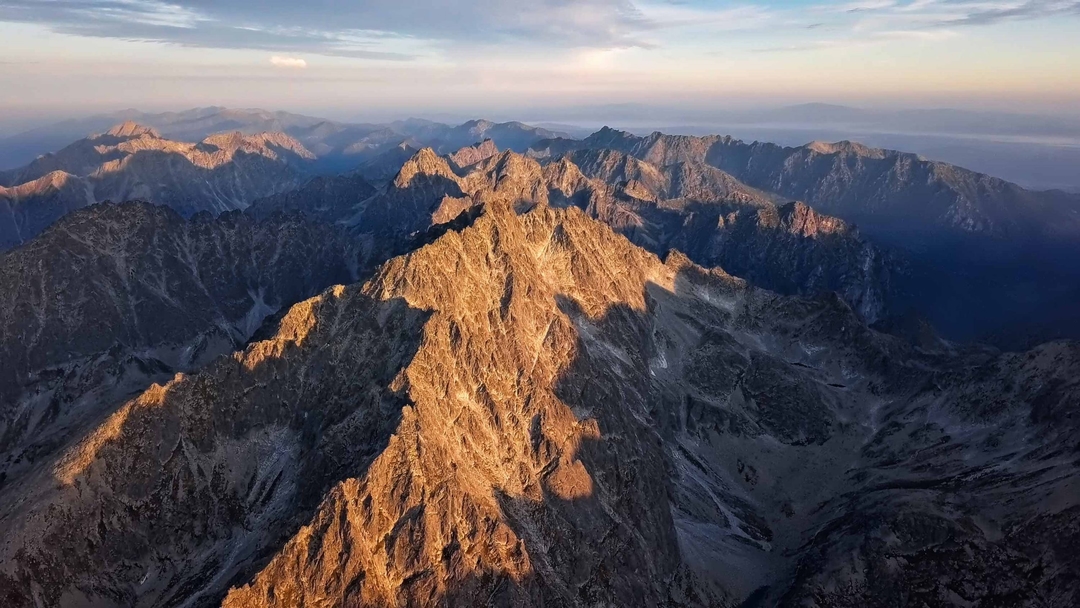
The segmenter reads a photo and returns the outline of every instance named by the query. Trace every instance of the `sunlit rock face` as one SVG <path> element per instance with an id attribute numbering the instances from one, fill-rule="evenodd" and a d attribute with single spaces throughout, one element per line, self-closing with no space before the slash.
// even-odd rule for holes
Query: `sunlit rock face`
<path id="1" fill-rule="evenodd" d="M 377 254 L 388 256 L 415 248 L 419 236 L 490 200 L 507 201 L 521 211 L 539 203 L 559 207 L 576 206 L 660 257 L 675 248 L 704 266 L 720 266 L 753 283 L 785 294 L 812 295 L 836 290 L 867 322 L 874 323 L 896 312 L 897 281 L 907 270 L 903 259 L 876 248 L 847 223 L 745 185 L 724 172 L 699 162 L 681 162 L 665 167 L 655 166 L 623 153 L 610 150 L 584 150 L 543 162 L 509 151 L 498 153 L 490 140 L 446 158 L 424 148 L 403 163 L 394 178 L 376 189 L 358 175 L 318 178 L 298 190 L 257 201 L 248 212 L 260 215 L 276 210 L 299 212 L 319 220 L 347 226 Z"/>
<path id="2" fill-rule="evenodd" d="M 509 157 L 489 159 L 488 186 L 477 216 L 406 255 L 391 259 L 365 284 L 334 287 L 289 309 L 270 338 L 140 394 L 7 487 L 0 498 L 0 597 L 9 605 L 211 605 L 244 606 L 411 605 L 612 606 L 863 605 L 991 603 L 1008 596 L 1021 605 L 1067 605 L 1078 598 L 1075 464 L 1078 345 L 1058 342 L 1027 353 L 1002 355 L 990 350 L 920 349 L 868 329 L 852 308 L 836 295 L 809 299 L 776 295 L 672 252 L 663 262 L 577 207 L 550 204 L 558 188 L 535 190 L 528 165 Z M 575 182 L 568 166 L 536 167 L 556 185 Z M 822 228 L 796 208 L 784 221 L 803 232 Z M 467 195 L 475 181 L 443 174 Z"/>

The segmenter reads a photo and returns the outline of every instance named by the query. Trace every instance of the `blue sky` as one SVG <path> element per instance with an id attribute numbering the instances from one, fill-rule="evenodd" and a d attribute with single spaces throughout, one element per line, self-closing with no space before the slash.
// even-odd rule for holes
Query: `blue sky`
<path id="1" fill-rule="evenodd" d="M 363 2 L 268 0 L 0 0 L 0 106 L 11 115 L 130 107 L 165 109 L 211 104 L 379 113 L 431 109 L 540 107 L 623 102 L 728 106 L 826 101 L 863 105 L 984 107 L 1064 112 L 1080 104 L 1080 2 L 1059 0 L 779 0 L 755 2 L 684 0 L 370 0 Z"/>

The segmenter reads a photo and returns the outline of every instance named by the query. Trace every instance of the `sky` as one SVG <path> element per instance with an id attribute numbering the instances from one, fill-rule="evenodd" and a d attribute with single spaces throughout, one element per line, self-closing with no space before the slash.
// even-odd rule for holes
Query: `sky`
<path id="1" fill-rule="evenodd" d="M 627 103 L 702 108 L 733 108 L 813 102 L 892 107 L 950 107 L 1080 114 L 1080 0 L 769 0 L 761 2 L 686 0 L 267 0 L 0 0 L 0 112 L 10 121 L 136 107 L 150 112 L 213 105 L 305 111 L 340 118 L 373 118 L 445 113 L 557 115 L 557 108 Z"/>

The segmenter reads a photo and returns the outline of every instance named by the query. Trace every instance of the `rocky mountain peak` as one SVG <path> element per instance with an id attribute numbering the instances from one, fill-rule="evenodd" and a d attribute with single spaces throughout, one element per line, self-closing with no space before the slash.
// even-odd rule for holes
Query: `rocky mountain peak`
<path id="1" fill-rule="evenodd" d="M 578 209 L 537 205 L 520 214 L 509 201 L 495 200 L 470 224 L 386 263 L 364 285 L 336 286 L 291 308 L 272 335 L 202 369 L 151 387 L 78 435 L 77 442 L 0 493 L 0 521 L 10 531 L 0 547 L 0 587 L 11 606 L 63 606 L 69 596 L 99 603 L 121 595 L 141 604 L 178 605 L 187 602 L 238 608 L 339 605 L 674 606 L 682 608 L 739 605 L 750 597 L 771 605 L 890 605 L 897 594 L 937 606 L 957 593 L 943 570 L 963 578 L 966 597 L 991 601 L 1004 589 L 1034 605 L 1045 588 L 1075 598 L 1075 552 L 1054 549 L 1075 544 L 1074 425 L 1068 417 L 1080 356 L 1075 345 L 1055 345 L 1027 354 L 921 351 L 870 331 L 838 297 L 779 297 L 673 251 L 664 263 Z M 1028 552 L 1041 556 L 1049 567 L 1017 566 Z M 860 575 L 860 566 L 882 573 L 878 579 Z M 1045 387 L 1037 398 L 1025 386 Z"/>
<path id="2" fill-rule="evenodd" d="M 587 147 L 592 147 L 611 148 L 617 150 L 622 150 L 626 143 L 635 139 L 635 136 L 628 132 L 612 128 L 604 125 L 601 129 L 587 137 L 584 142 Z"/>
<path id="3" fill-rule="evenodd" d="M 419 176 L 434 177 L 439 177 L 453 181 L 457 181 L 457 176 L 451 168 L 446 159 L 438 154 L 431 147 L 425 147 L 417 152 L 402 166 L 393 182 L 394 187 L 399 189 L 408 188 L 414 179 Z"/>
<path id="4" fill-rule="evenodd" d="M 135 138 L 145 136 L 156 138 L 161 138 L 160 132 L 150 127 L 145 126 L 129 120 L 115 126 L 105 132 L 105 135 L 118 138 Z"/>
<path id="5" fill-rule="evenodd" d="M 472 133 L 481 134 L 491 129 L 496 124 L 492 122 L 484 119 L 475 119 L 466 122 L 461 125 L 462 128 Z"/>
<path id="6" fill-rule="evenodd" d="M 779 216 L 781 224 L 787 232 L 805 237 L 814 238 L 820 235 L 829 235 L 852 233 L 853 228 L 841 219 L 817 213 L 811 207 L 800 201 L 795 201 L 779 207 Z"/>
<path id="7" fill-rule="evenodd" d="M 460 169 L 476 164 L 491 157 L 499 154 L 499 150 L 492 139 L 484 139 L 483 141 L 473 145 L 461 148 L 448 157 L 454 166 Z"/>

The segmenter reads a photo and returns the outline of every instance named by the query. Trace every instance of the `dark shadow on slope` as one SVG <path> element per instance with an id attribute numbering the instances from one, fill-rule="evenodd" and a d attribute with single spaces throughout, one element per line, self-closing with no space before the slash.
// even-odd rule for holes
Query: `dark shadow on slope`
<path id="1" fill-rule="evenodd" d="M 559 308 L 580 328 L 575 358 L 560 375 L 554 390 L 558 401 L 551 410 L 536 412 L 528 438 L 535 461 L 527 465 L 541 470 L 542 500 L 499 494 L 500 505 L 516 535 L 522 539 L 534 569 L 530 577 L 517 581 L 488 571 L 451 587 L 445 599 L 446 605 L 531 606 L 606 605 L 661 606 L 721 606 L 737 600 L 723 589 L 702 580 L 684 562 L 673 517 L 675 509 L 687 509 L 730 535 L 758 545 L 768 543 L 773 535 L 766 520 L 754 513 L 754 508 L 733 495 L 724 497 L 737 521 L 682 494 L 674 486 L 680 474 L 671 456 L 679 434 L 691 433 L 745 436 L 767 433 L 793 445 L 824 442 L 838 424 L 825 404 L 814 400 L 796 371 L 786 383 L 781 361 L 745 361 L 748 370 L 703 369 L 701 382 L 723 384 L 726 377 L 756 399 L 761 409 L 758 418 L 740 418 L 740 412 L 725 412 L 720 404 L 688 404 L 655 380 L 649 370 L 657 359 L 658 306 L 676 307 L 693 297 L 680 293 L 707 279 L 693 270 L 679 275 L 674 295 L 658 285 L 647 284 L 644 310 L 623 304 L 612 305 L 598 317 L 589 317 L 573 299 L 559 298 Z M 836 299 L 803 302 L 820 317 L 796 330 L 811 336 L 861 333 L 854 313 Z M 687 306 L 701 314 L 678 319 L 702 336 L 697 348 L 710 353 L 717 335 L 734 321 L 724 310 Z M 595 428 L 595 434 L 583 433 L 580 444 L 571 454 L 560 450 L 564 437 L 547 435 L 548 420 L 566 416 L 567 407 L 582 429 Z M 771 385 L 755 380 L 755 374 L 770 374 Z M 876 344 L 862 346 L 873 352 Z"/>
<path id="2" fill-rule="evenodd" d="M 362 209 L 362 204 L 376 194 L 376 189 L 362 177 L 357 175 L 316 176 L 299 188 L 254 201 L 244 212 L 260 218 L 266 217 L 278 211 L 287 212 L 298 212 L 317 220 L 332 224 L 348 220 Z"/>
<path id="3" fill-rule="evenodd" d="M 298 304 L 276 341 L 253 344 L 242 356 L 221 357 L 202 372 L 150 390 L 116 414 L 71 452 L 23 486 L 28 492 L 40 492 L 54 515 L 41 538 L 20 540 L 47 550 L 41 555 L 25 547 L 12 556 L 19 565 L 0 577 L 6 606 L 34 606 L 37 596 L 52 605 L 66 592 L 90 601 L 206 606 L 218 605 L 228 587 L 249 580 L 309 518 L 327 490 L 342 479 L 362 476 L 397 427 L 407 388 L 394 381 L 415 354 L 428 313 L 412 309 L 402 300 L 375 302 L 355 288 L 328 290 L 319 301 Z M 8 513 L 3 528 L 16 535 L 17 523 L 29 513 Z M 148 586 L 144 572 L 155 573 Z"/>
<path id="4" fill-rule="evenodd" d="M 762 366 L 752 358 L 740 360 L 737 346 L 722 334 L 732 321 L 719 313 L 679 317 L 702 333 L 696 350 L 704 367 L 681 381 L 700 395 L 714 390 L 725 395 L 735 387 L 758 403 L 757 413 L 747 417 L 721 403 L 686 403 L 650 378 L 650 363 L 656 356 L 656 306 L 670 307 L 700 278 L 694 269 L 680 276 L 675 295 L 650 284 L 644 310 L 618 304 L 592 319 L 571 299 L 560 299 L 560 309 L 588 331 L 579 335 L 577 355 L 555 386 L 556 395 L 582 425 L 595 424 L 596 434 L 584 437 L 574 453 L 559 452 L 559 438 L 545 435 L 547 411 L 536 413 L 528 440 L 543 474 L 541 500 L 499 494 L 501 507 L 535 567 L 529 577 L 517 581 L 488 571 L 452 587 L 445 599 L 447 605 L 531 606 L 598 605 L 672 606 L 729 605 L 742 599 L 710 584 L 686 567 L 673 524 L 674 513 L 713 525 L 718 533 L 764 547 L 774 539 L 768 517 L 783 520 L 789 513 L 761 513 L 734 495 L 723 495 L 726 514 L 676 487 L 681 475 L 710 475 L 715 464 L 700 461 L 680 444 L 680 437 L 752 437 L 763 433 L 796 450 L 824 442 L 846 424 L 821 397 L 848 388 L 831 384 L 814 394 L 801 385 L 813 375 L 778 359 Z M 778 573 L 747 593 L 751 605 L 799 605 L 812 599 L 819 605 L 853 606 L 944 605 L 953 593 L 992 605 L 1073 605 L 1080 596 L 1080 580 L 1075 577 L 1077 505 L 1004 531 L 1006 538 L 996 541 L 980 508 L 990 514 L 994 493 L 985 494 L 983 507 L 965 495 L 995 490 L 1006 496 L 1024 495 L 1027 485 L 1041 493 L 1067 491 L 1069 465 L 1059 452 L 1036 452 L 1024 457 L 1059 461 L 996 478 L 981 478 L 978 469 L 951 472 L 955 479 L 940 488 L 929 484 L 918 460 L 951 454 L 957 446 L 931 436 L 914 440 L 908 474 L 916 480 L 879 488 L 869 482 L 854 493 L 821 503 L 812 544 L 791 549 L 799 558 L 788 575 Z M 965 373 L 978 380 L 987 372 L 949 364 L 944 353 L 920 351 L 868 330 L 839 299 L 765 299 L 754 306 L 763 318 L 737 321 L 741 329 L 759 323 L 767 331 L 795 342 L 833 341 L 840 347 L 833 357 L 858 361 L 876 380 L 865 390 L 902 399 L 942 390 L 926 386 L 928 366 L 945 364 L 946 374 Z M 852 572 L 824 589 L 816 578 L 838 564 L 833 550 L 846 557 L 855 548 L 872 561 L 866 573 Z M 1063 401 L 1074 389 L 1052 391 L 1045 400 Z M 677 449 L 684 463 L 698 472 L 689 474 L 672 460 Z M 955 402 L 952 413 L 963 414 L 962 402 Z M 579 461 L 586 475 L 571 474 Z M 1043 423 L 1042 433 L 1057 432 Z M 1007 416 L 996 422 L 1011 427 Z"/>
<path id="5" fill-rule="evenodd" d="M 635 244 L 662 257 L 676 249 L 704 267 L 719 267 L 756 285 L 786 295 L 812 296 L 827 292 L 837 292 L 866 320 L 872 323 L 897 313 L 893 308 L 902 300 L 900 291 L 903 279 L 909 271 L 907 261 L 900 255 L 874 247 L 859 236 L 855 229 L 843 226 L 805 232 L 792 224 L 794 216 L 803 213 L 824 224 L 835 220 L 818 215 L 799 203 L 759 206 L 735 202 L 667 201 L 663 204 L 637 199 L 616 189 L 609 205 L 586 197 L 557 201 L 559 205 L 573 204 L 625 236 Z M 643 223 L 625 221 L 608 205 L 627 210 L 641 218 Z"/>
<path id="6" fill-rule="evenodd" d="M 5 322 L 0 328 L 0 453 L 7 456 L 0 464 L 8 479 L 40 461 L 151 383 L 165 381 L 176 372 L 194 372 L 217 355 L 242 347 L 266 314 L 309 297 L 331 285 L 353 282 L 358 264 L 354 247 L 343 233 L 294 217 L 274 217 L 258 222 L 235 212 L 212 218 L 206 213 L 186 221 L 166 208 L 135 202 L 118 205 L 102 204 L 77 212 L 31 243 L 0 258 L 0 281 L 7 289 Z"/>

